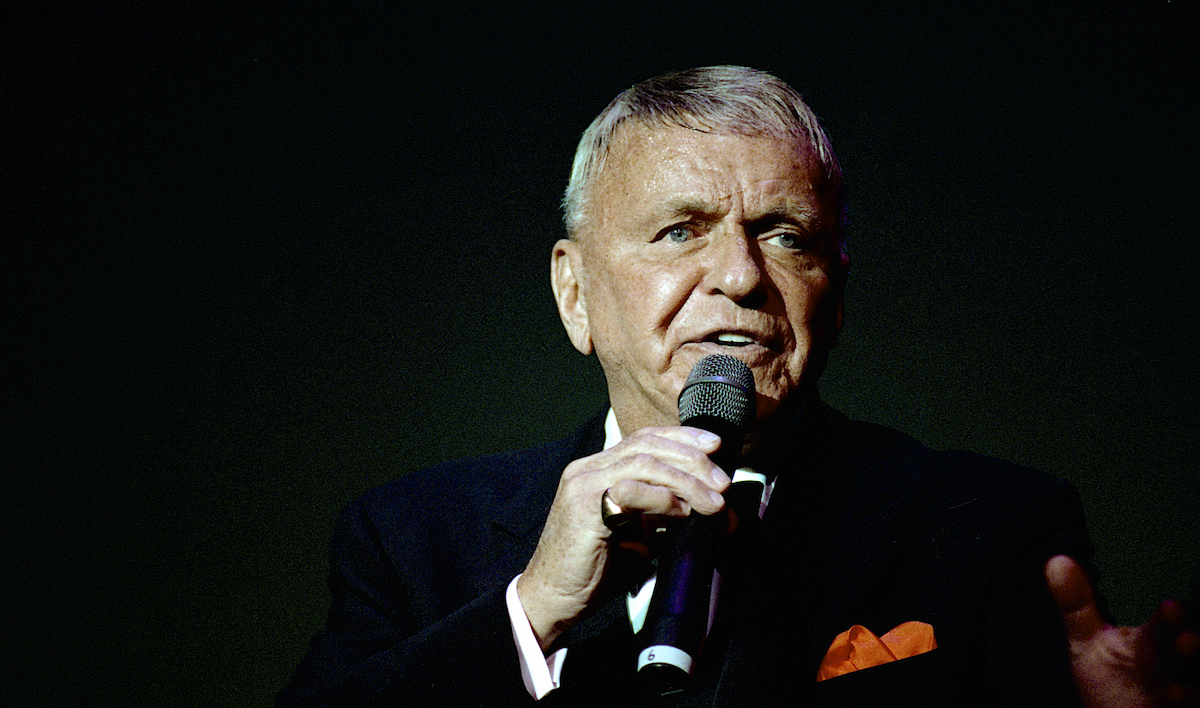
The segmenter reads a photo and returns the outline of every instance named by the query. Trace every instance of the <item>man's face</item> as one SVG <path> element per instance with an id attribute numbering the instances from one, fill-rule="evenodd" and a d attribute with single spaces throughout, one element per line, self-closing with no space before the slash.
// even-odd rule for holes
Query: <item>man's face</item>
<path id="1" fill-rule="evenodd" d="M 756 378 L 758 420 L 768 419 L 800 385 L 816 378 L 841 326 L 841 283 L 845 270 L 838 239 L 839 204 L 823 182 L 824 171 L 811 147 L 769 138 L 707 133 L 680 128 L 633 125 L 620 128 L 605 167 L 592 185 L 583 230 L 576 242 L 561 242 L 555 256 L 556 291 L 561 290 L 559 258 L 568 258 L 579 288 L 575 308 L 559 306 L 575 345 L 585 351 L 593 346 L 606 374 L 611 402 L 624 433 L 650 425 L 676 425 L 678 395 L 692 367 L 707 354 L 729 354 L 747 363 Z"/>

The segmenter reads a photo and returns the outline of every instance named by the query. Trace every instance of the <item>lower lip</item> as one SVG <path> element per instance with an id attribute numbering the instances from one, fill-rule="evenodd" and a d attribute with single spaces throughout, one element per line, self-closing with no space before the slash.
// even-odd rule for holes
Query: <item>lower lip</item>
<path id="1" fill-rule="evenodd" d="M 704 341 L 686 343 L 683 348 L 695 348 L 706 354 L 725 354 L 744 359 L 773 355 L 774 351 L 763 345 L 756 342 L 741 344 L 725 344 L 714 341 Z"/>

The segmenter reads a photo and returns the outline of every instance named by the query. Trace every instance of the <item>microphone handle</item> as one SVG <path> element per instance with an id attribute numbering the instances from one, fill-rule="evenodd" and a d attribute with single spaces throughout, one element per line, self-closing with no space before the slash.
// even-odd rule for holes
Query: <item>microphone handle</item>
<path id="1" fill-rule="evenodd" d="M 705 516 L 693 512 L 686 520 L 666 531 L 663 555 L 659 558 L 658 573 L 643 633 L 647 636 L 645 647 L 639 655 L 637 668 L 644 687 L 653 695 L 666 696 L 680 692 L 687 686 L 695 661 L 708 631 L 715 554 L 718 543 L 730 530 L 732 517 L 727 513 Z M 742 433 L 728 421 L 717 416 L 703 415 L 684 420 L 682 424 L 714 432 L 722 438 L 722 446 L 710 457 L 732 477 L 741 453 Z M 757 504 L 761 494 L 761 485 L 757 486 L 758 492 L 739 493 L 735 489 L 745 490 L 746 484 L 737 484 L 726 491 L 727 507 L 734 510 L 734 519 L 747 514 L 747 510 L 733 507 L 736 499 L 738 507 L 745 506 L 741 499 L 754 497 L 753 516 L 757 520 Z"/>
<path id="2" fill-rule="evenodd" d="M 638 656 L 638 672 L 645 688 L 655 695 L 666 696 L 683 690 L 686 686 L 707 630 L 713 579 L 714 553 L 717 542 L 727 529 L 729 519 L 723 514 L 705 516 L 693 512 L 686 520 L 668 530 L 664 555 L 660 557 L 658 575 L 651 599 L 646 627 L 647 645 Z"/>

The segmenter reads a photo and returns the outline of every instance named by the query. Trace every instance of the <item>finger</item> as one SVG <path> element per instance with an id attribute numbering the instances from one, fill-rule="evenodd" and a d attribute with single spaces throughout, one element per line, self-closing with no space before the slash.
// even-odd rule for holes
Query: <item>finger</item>
<path id="1" fill-rule="evenodd" d="M 685 502 L 668 488 L 631 479 L 624 479 L 615 484 L 608 492 L 609 498 L 617 503 L 623 510 L 635 510 L 643 514 L 681 517 L 687 515 L 690 510 Z"/>
<path id="2" fill-rule="evenodd" d="M 1072 642 L 1088 640 L 1109 626 L 1102 617 L 1096 604 L 1092 586 L 1081 566 L 1068 556 L 1060 555 L 1050 559 L 1044 569 L 1047 584 L 1061 613 L 1068 638 Z"/>
<path id="3" fill-rule="evenodd" d="M 1143 638 L 1140 655 L 1143 670 L 1147 676 L 1153 677 L 1169 705 L 1200 705 L 1200 701 L 1187 703 L 1200 697 L 1200 638 L 1188 618 L 1184 606 L 1177 601 L 1167 600 L 1161 604 L 1144 627 Z"/>
<path id="4" fill-rule="evenodd" d="M 634 439 L 643 435 L 664 439 L 702 449 L 708 454 L 720 448 L 721 442 L 720 437 L 713 433 L 705 430 L 689 426 L 649 427 L 638 431 L 629 438 Z"/>
<path id="5" fill-rule="evenodd" d="M 618 446 L 571 465 L 563 476 L 590 478 L 586 483 L 591 490 L 610 489 L 622 480 L 629 479 L 666 488 L 702 513 L 711 513 L 724 506 L 722 494 L 731 484 L 730 477 L 708 457 L 707 452 L 690 444 L 691 435 L 684 428 L 669 430 L 666 437 L 647 431 L 641 431 Z M 619 504 L 640 509 L 638 498 L 631 493 L 620 498 L 611 497 L 611 491 L 609 496 Z"/>
<path id="6" fill-rule="evenodd" d="M 643 470 L 647 473 L 637 478 L 627 477 L 616 482 L 609 489 L 609 498 L 624 509 L 640 511 L 645 514 L 680 517 L 686 516 L 693 510 L 703 514 L 713 514 L 724 508 L 724 497 L 720 492 L 704 484 L 691 475 L 672 469 Z M 655 465 L 642 460 L 642 465 Z"/>
<path id="7" fill-rule="evenodd" d="M 720 439 L 711 433 L 693 428 L 675 427 L 645 429 L 623 441 L 621 445 L 612 450 L 613 455 L 620 458 L 648 454 L 677 469 L 691 474 L 708 486 L 722 492 L 730 483 L 729 475 L 710 459 L 709 455 L 719 448 Z"/>

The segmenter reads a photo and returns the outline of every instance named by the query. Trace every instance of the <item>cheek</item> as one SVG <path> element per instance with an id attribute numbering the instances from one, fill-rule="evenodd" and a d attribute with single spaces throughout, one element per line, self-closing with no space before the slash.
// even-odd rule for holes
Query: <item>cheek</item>
<path id="1" fill-rule="evenodd" d="M 795 349 L 789 358 L 791 368 L 802 367 L 815 356 L 819 356 L 833 347 L 838 330 L 838 299 L 830 280 L 822 274 L 817 277 L 793 281 L 790 297 L 785 300 L 787 316 L 794 339 Z M 799 375 L 799 371 L 792 371 L 793 375 Z"/>
<path id="2" fill-rule="evenodd" d="M 679 310 L 687 300 L 689 295 L 694 289 L 691 285 L 691 279 L 678 274 L 668 272 L 652 279 L 647 288 L 645 303 L 664 317 Z"/>
<path id="3" fill-rule="evenodd" d="M 810 330 L 820 308 L 820 301 L 823 297 L 823 293 L 828 290 L 828 281 L 822 277 L 806 277 L 802 275 L 792 277 L 784 286 L 784 303 L 788 318 L 798 338 L 804 338 L 806 332 Z"/>
<path id="4" fill-rule="evenodd" d="M 619 300 L 619 304 L 629 324 L 640 334 L 649 335 L 665 331 L 685 304 L 692 289 L 688 284 L 688 278 L 676 270 L 658 269 L 630 269 L 617 276 L 612 284 L 614 294 Z"/>
<path id="5" fill-rule="evenodd" d="M 625 267 L 614 264 L 605 271 L 604 279 L 593 281 L 593 296 L 588 306 L 592 316 L 592 335 L 598 354 L 607 349 L 610 358 L 622 359 L 627 367 L 634 360 L 653 355 L 650 350 L 655 349 L 662 339 L 661 333 L 669 320 L 669 307 L 664 304 L 672 299 L 674 290 L 670 277 L 658 277 L 641 269 Z"/>

